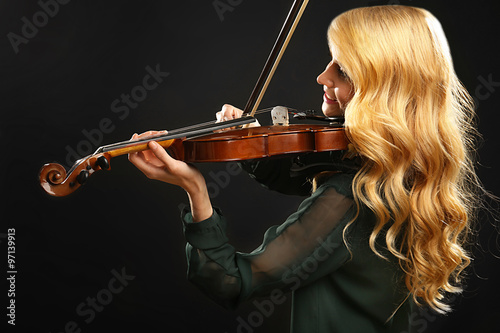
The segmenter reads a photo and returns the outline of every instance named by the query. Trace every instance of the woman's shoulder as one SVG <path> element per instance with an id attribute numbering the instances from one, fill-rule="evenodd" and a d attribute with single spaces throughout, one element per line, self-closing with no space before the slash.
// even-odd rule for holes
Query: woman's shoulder
<path id="1" fill-rule="evenodd" d="M 322 192 L 329 188 L 333 188 L 339 193 L 343 195 L 352 199 L 353 198 L 352 185 L 355 174 L 350 173 L 338 172 L 325 172 L 317 175 L 314 180 L 316 184 L 316 191 Z"/>

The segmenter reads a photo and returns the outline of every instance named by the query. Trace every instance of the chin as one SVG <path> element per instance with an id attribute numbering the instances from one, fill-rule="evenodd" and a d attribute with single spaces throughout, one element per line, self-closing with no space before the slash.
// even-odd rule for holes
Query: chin
<path id="1" fill-rule="evenodd" d="M 333 106 L 334 105 L 325 105 L 326 103 L 322 105 L 322 111 L 325 116 L 330 117 L 342 116 L 344 115 L 344 111 L 337 105 Z"/>

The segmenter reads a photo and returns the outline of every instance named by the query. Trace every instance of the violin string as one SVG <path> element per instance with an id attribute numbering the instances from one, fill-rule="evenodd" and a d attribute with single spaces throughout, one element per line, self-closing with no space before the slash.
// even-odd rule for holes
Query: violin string
<path id="1" fill-rule="evenodd" d="M 255 115 L 265 113 L 273 110 L 274 108 L 275 107 L 272 107 L 268 108 L 259 110 L 254 113 Z M 288 111 L 292 113 L 297 111 L 297 109 L 286 107 L 285 107 Z M 252 113 L 250 112 L 247 113 L 243 115 L 249 115 Z"/>
<path id="2" fill-rule="evenodd" d="M 213 124 L 217 123 L 216 119 L 202 123 L 188 126 L 186 126 L 181 128 L 170 130 L 167 132 L 170 134 L 180 133 L 184 131 L 189 130 L 200 128 Z M 258 114 L 260 114 L 265 113 L 270 111 L 274 108 L 272 107 L 269 108 L 263 109 L 256 112 Z M 221 125 L 225 122 L 220 122 Z M 244 117 L 247 114 L 243 114 Z"/>
<path id="3" fill-rule="evenodd" d="M 200 128 L 202 128 L 217 123 L 217 121 L 215 120 L 211 120 L 206 122 L 193 125 L 187 126 L 181 128 L 170 130 L 168 132 L 169 134 L 173 134 L 180 133 L 184 131 Z M 268 108 L 262 109 L 255 112 L 255 114 L 261 114 L 270 112 L 275 107 L 270 107 Z M 288 111 L 293 113 L 298 111 L 297 109 L 286 107 Z M 248 114 L 244 114 L 241 116 L 248 116 Z M 220 122 L 221 125 L 225 122 Z"/>
<path id="4" fill-rule="evenodd" d="M 187 126 L 181 128 L 170 130 L 167 132 L 170 134 L 180 133 L 184 131 L 200 128 L 213 124 L 217 123 L 217 120 L 212 120 L 206 122 L 193 125 Z M 261 113 L 268 112 L 273 108 L 268 108 L 266 109 L 260 110 L 257 112 Z M 225 122 L 219 122 L 222 124 Z"/>
<path id="5" fill-rule="evenodd" d="M 184 131 L 200 128 L 201 128 L 217 123 L 217 121 L 216 120 L 212 120 L 206 122 L 193 125 L 187 126 L 181 128 L 170 130 L 168 132 L 169 134 L 173 134 L 180 133 Z M 270 112 L 274 107 L 270 107 L 268 108 L 262 109 L 255 112 L 255 114 L 261 114 Z M 291 108 L 286 108 L 290 111 L 295 112 L 298 110 Z M 249 114 L 244 114 L 241 116 L 246 116 Z M 225 122 L 220 122 L 221 125 Z"/>
<path id="6" fill-rule="evenodd" d="M 196 136 L 205 135 L 209 134 L 216 130 L 250 123 L 254 122 L 254 118 L 250 117 L 242 117 L 227 121 L 226 124 L 220 123 L 210 124 L 204 127 L 200 126 L 194 128 L 190 130 L 186 130 L 179 133 L 163 133 L 154 135 L 150 135 L 147 137 L 131 141 L 129 140 L 119 142 L 98 148 L 94 154 L 105 152 L 110 152 L 118 149 L 122 149 L 131 147 L 142 144 L 146 144 L 152 141 L 163 141 Z"/>
<path id="7" fill-rule="evenodd" d="M 209 121 L 193 125 L 183 127 L 171 130 L 168 131 L 168 134 L 162 134 L 150 137 L 151 140 L 161 138 L 167 135 L 172 135 L 188 131 L 205 128 L 215 124 L 218 122 L 215 120 Z M 107 150 L 117 145 L 124 145 L 127 141 L 120 142 L 111 144 L 100 147 L 97 151 Z M 262 114 L 270 111 L 275 107 L 270 107 L 268 108 L 262 109 L 255 112 L 257 114 Z M 286 108 L 290 111 L 297 111 L 296 109 Z M 131 141 L 130 141 L 131 146 L 136 143 Z M 225 122 L 221 122 L 217 125 L 221 125 Z M 241 115 L 246 117 L 246 114 Z"/>

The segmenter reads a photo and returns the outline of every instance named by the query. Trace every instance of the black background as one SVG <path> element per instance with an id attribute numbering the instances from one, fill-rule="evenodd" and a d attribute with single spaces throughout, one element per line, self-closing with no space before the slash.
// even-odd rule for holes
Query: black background
<path id="1" fill-rule="evenodd" d="M 68 197 L 54 198 L 44 194 L 38 183 L 38 171 L 45 162 L 66 162 L 69 151 L 84 147 L 85 131 L 95 134 L 102 119 L 108 118 L 114 130 L 94 136 L 97 146 L 128 139 L 133 133 L 153 129 L 170 129 L 210 120 L 224 103 L 244 106 L 293 1 L 221 0 L 232 8 L 219 16 L 211 1 L 72 1 L 60 7 L 16 53 L 8 37 L 9 32 L 22 36 L 23 16 L 31 22 L 41 7 L 36 1 L 0 1 L 0 73 L 1 215 L 1 270 L 5 275 L 7 251 L 5 235 L 9 227 L 16 229 L 16 327 L 7 326 L 13 332 L 62 332 L 74 322 L 82 332 L 197 332 L 237 332 L 241 319 L 247 321 L 258 309 L 250 301 L 235 311 L 221 309 L 185 280 L 185 250 L 177 206 L 187 198 L 182 190 L 166 184 L 148 180 L 123 157 L 112 159 L 112 171 L 95 173 L 83 188 Z M 498 194 L 500 189 L 498 168 L 500 76 L 498 54 L 499 15 L 494 1 L 344 1 L 312 0 L 304 15 L 260 106 L 286 105 L 301 109 L 320 109 L 323 89 L 314 81 L 329 60 L 325 34 L 331 18 L 348 9 L 368 5 L 397 3 L 427 8 L 440 20 L 449 40 L 457 74 L 478 102 L 479 126 L 485 140 L 479 150 L 480 159 L 479 174 L 487 189 Z M 428 312 L 416 313 L 414 327 L 417 332 L 495 332 L 500 325 L 499 288 L 500 266 L 494 220 L 482 217 L 473 269 L 469 269 L 469 284 L 463 296 L 455 301 L 453 314 L 439 318 Z M 260 243 L 263 233 L 270 225 L 280 223 L 296 208 L 301 199 L 268 192 L 243 173 L 229 176 L 224 163 L 199 165 L 210 185 L 214 204 L 221 207 L 230 222 L 229 232 L 232 243 L 241 251 L 250 251 Z M 170 74 L 127 114 L 113 112 L 111 103 L 142 83 L 148 65 Z M 113 277 L 113 270 L 135 277 L 87 323 L 88 315 L 80 316 L 75 309 L 106 288 Z M 241 332 L 287 332 L 289 328 L 290 298 L 287 294 L 287 302 L 279 306 L 261 323 Z M 8 288 L 4 277 L 1 291 L 2 325 L 7 323 Z"/>

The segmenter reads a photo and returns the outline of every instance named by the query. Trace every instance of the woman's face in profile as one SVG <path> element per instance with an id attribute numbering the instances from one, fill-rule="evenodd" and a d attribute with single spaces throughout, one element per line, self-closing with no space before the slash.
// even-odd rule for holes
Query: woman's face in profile
<path id="1" fill-rule="evenodd" d="M 335 116 L 343 116 L 347 104 L 353 96 L 353 90 L 352 83 L 334 57 L 326 68 L 317 78 L 317 82 L 323 86 L 324 92 L 323 98 L 322 111 L 325 115 L 330 117 Z"/>

